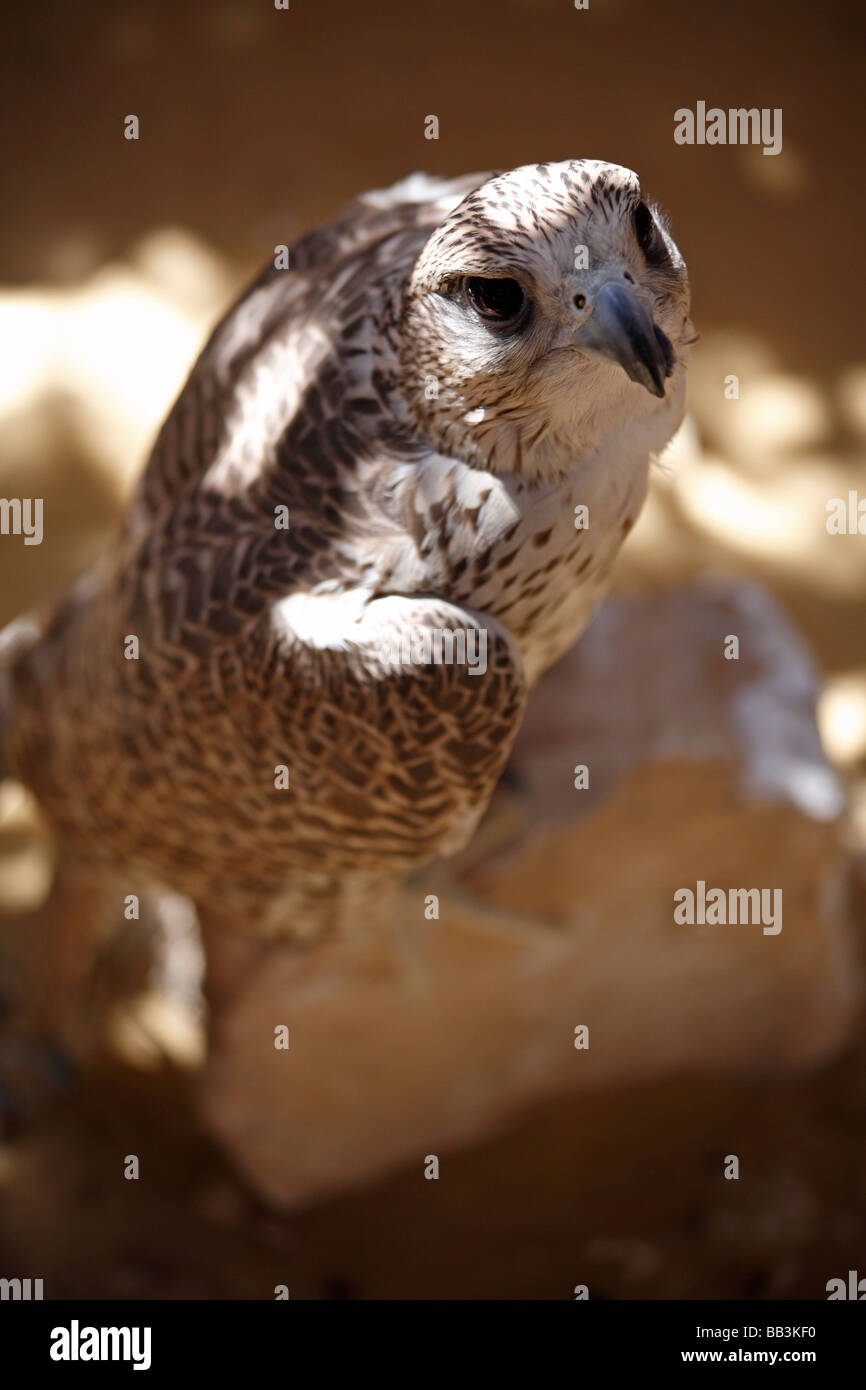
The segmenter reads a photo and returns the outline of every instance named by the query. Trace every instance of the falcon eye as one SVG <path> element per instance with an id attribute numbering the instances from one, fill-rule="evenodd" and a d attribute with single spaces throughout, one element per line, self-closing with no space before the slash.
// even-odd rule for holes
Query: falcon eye
<path id="1" fill-rule="evenodd" d="M 642 250 L 646 251 L 652 242 L 655 231 L 655 223 L 652 215 L 645 202 L 641 201 L 635 207 L 633 215 L 634 227 L 637 240 Z"/>
<path id="2" fill-rule="evenodd" d="M 524 291 L 516 280 L 508 278 L 494 278 L 468 277 L 465 282 L 465 289 L 467 297 L 481 317 L 502 324 L 513 323 L 520 314 L 526 301 Z"/>

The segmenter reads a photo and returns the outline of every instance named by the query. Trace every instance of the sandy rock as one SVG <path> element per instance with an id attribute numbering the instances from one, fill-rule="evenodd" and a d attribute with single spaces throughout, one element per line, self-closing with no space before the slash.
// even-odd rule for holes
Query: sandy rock
<path id="1" fill-rule="evenodd" d="M 235 996 L 202 1079 L 201 1102 L 210 1127 L 264 1198 L 284 1207 L 366 1181 L 389 1166 L 408 1164 L 423 1182 L 425 1161 L 501 1128 L 542 1098 L 687 1070 L 740 1069 L 752 1075 L 816 1064 L 844 1043 L 857 1007 L 857 971 L 846 922 L 840 786 L 822 751 L 814 717 L 816 676 L 797 635 L 770 597 L 755 588 L 721 582 L 653 598 L 608 603 L 584 639 L 536 690 L 513 758 L 513 772 L 468 851 L 405 889 L 392 938 L 331 945 L 308 956 L 272 956 Z M 675 893 L 711 891 L 769 889 L 763 919 L 693 926 L 675 921 Z M 289 1049 L 274 1048 L 274 1028 L 289 1027 Z M 425 920 L 425 901 L 439 896 L 439 920 Z M 739 638 L 739 660 L 724 659 L 729 637 Z M 589 787 L 574 788 L 577 766 L 588 767 Z"/>

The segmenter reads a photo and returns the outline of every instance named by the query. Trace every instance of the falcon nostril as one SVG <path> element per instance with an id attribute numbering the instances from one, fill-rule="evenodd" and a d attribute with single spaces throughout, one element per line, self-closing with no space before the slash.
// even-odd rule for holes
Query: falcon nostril
<path id="1" fill-rule="evenodd" d="M 634 284 L 634 278 L 629 271 L 624 271 L 623 276 L 629 283 Z"/>
<path id="2" fill-rule="evenodd" d="M 585 307 L 586 301 L 586 295 L 579 293 L 574 296 L 573 302 L 576 308 L 581 309 Z"/>

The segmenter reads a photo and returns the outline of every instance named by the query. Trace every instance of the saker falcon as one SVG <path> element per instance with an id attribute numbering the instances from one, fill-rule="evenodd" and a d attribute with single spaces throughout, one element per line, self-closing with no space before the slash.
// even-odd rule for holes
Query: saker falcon
<path id="1" fill-rule="evenodd" d="M 464 844 L 489 801 L 522 717 L 528 690 L 577 637 L 605 589 L 614 559 L 644 500 L 649 463 L 682 420 L 690 325 L 687 269 L 664 221 L 625 167 L 576 159 L 446 182 L 419 176 L 355 200 L 336 220 L 292 245 L 286 270 L 270 266 L 218 324 L 165 422 L 116 541 L 68 595 L 45 628 L 8 642 L 0 688 L 7 769 L 33 790 L 57 834 L 60 855 L 56 886 L 43 915 L 55 1013 L 75 995 L 96 923 L 120 920 L 124 897 L 157 882 L 196 902 L 216 994 L 236 981 L 264 938 L 296 942 L 368 927 L 406 873 Z M 473 631 L 486 639 L 486 666 L 405 659 L 407 634 Z"/>

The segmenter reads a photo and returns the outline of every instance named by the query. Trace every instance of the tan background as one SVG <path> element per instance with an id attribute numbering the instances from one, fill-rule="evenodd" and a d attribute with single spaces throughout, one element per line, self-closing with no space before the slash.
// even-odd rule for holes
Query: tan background
<path id="1" fill-rule="evenodd" d="M 154 430 L 208 324 L 275 246 L 329 215 L 355 193 L 423 168 L 442 175 L 587 154 L 629 164 L 669 213 L 690 269 L 700 343 L 693 363 L 693 422 L 622 560 L 619 586 L 643 588 L 713 567 L 763 578 L 797 617 L 832 684 L 821 725 L 853 796 L 849 832 L 855 847 L 866 843 L 863 786 L 866 759 L 865 538 L 826 536 L 824 502 L 852 487 L 866 497 L 866 353 L 863 348 L 862 13 L 849 5 L 595 1 L 582 13 L 565 0 L 477 0 L 419 5 L 336 3 L 166 3 L 46 3 L 6 17 L 0 79 L 3 210 L 0 227 L 0 494 L 45 497 L 45 544 L 0 543 L 0 621 L 48 596 L 102 544 Z M 820 1296 L 825 1278 L 853 1267 L 864 1248 L 862 1045 L 825 1075 L 797 1084 L 684 1079 L 542 1110 L 509 1136 L 456 1160 L 450 1183 L 419 1184 L 416 1172 L 304 1215 L 277 1222 L 250 1200 L 192 1124 L 182 1078 L 117 1060 L 23 1142 L 0 1149 L 0 1273 L 40 1271 L 56 1295 L 257 1297 L 282 1280 L 299 1296 L 569 1296 L 576 1264 L 593 1279 L 593 1296 Z M 696 103 L 783 108 L 784 152 L 674 145 L 673 111 Z M 738 1218 L 715 1216 L 708 1184 L 733 1129 L 764 1178 L 743 1194 Z M 149 1183 L 118 1183 L 116 1154 L 151 1144 Z M 730 371 L 741 376 L 741 401 L 725 403 L 721 382 Z M 126 114 L 140 116 L 141 140 L 121 138 Z M 424 140 L 424 116 L 439 116 L 440 140 Z"/>

